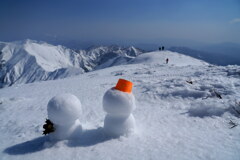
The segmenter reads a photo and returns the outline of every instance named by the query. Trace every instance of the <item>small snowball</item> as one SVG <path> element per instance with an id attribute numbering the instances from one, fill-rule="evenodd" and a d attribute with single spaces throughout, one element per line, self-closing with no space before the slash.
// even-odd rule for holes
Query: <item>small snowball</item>
<path id="1" fill-rule="evenodd" d="M 127 93 L 119 91 L 113 88 L 111 89 L 109 89 L 105 94 L 103 98 L 103 109 L 109 114 L 119 116 L 125 116 L 125 117 L 131 114 L 132 111 L 136 108 L 134 95 L 131 93 Z"/>
<path id="2" fill-rule="evenodd" d="M 71 94 L 64 94 L 53 97 L 49 102 L 47 108 L 48 113 L 48 117 L 54 124 L 65 125 L 71 124 L 75 122 L 75 120 L 79 118 L 82 114 L 82 112 L 81 103 L 77 97 Z"/>
<path id="3" fill-rule="evenodd" d="M 114 136 L 119 136 L 128 134 L 134 132 L 135 126 L 135 120 L 132 114 L 130 114 L 130 116 L 126 118 L 125 117 L 123 118 L 121 117 L 117 118 L 110 115 L 108 115 L 105 117 L 104 124 L 104 130 L 107 135 Z"/>

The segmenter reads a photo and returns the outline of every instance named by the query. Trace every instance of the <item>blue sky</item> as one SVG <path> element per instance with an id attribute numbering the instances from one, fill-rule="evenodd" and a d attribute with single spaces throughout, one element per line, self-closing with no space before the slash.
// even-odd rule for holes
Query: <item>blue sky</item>
<path id="1" fill-rule="evenodd" d="M 41 40 L 61 39 L 68 40 L 95 41 L 93 40 L 114 42 L 117 41 L 156 42 L 163 40 L 183 40 L 196 41 L 210 43 L 231 42 L 240 43 L 240 0 L 38 0 L 0 0 L 0 41 L 9 41 L 25 39 L 27 38 Z"/>

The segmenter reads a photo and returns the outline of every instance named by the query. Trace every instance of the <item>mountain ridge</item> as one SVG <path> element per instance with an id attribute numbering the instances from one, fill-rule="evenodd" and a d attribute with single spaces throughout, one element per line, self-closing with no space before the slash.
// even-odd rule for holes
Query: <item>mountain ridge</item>
<path id="1" fill-rule="evenodd" d="M 48 80 L 52 80 L 60 78 L 63 78 L 91 71 L 95 69 L 99 69 L 109 67 L 115 65 L 121 64 L 116 62 L 109 63 L 114 58 L 119 61 L 126 61 L 126 62 L 140 54 L 142 54 L 144 51 L 131 46 L 126 48 L 118 46 L 109 46 L 111 47 L 103 46 L 95 47 L 88 50 L 83 50 L 75 51 L 66 47 L 59 45 L 55 46 L 42 41 L 38 42 L 38 41 L 28 39 L 24 41 L 8 42 L 0 42 L 0 51 L 2 52 L 0 56 L 0 60 L 2 61 L 0 79 L 2 86 L 10 86 L 14 84 L 23 83 L 29 83 L 37 81 Z"/>

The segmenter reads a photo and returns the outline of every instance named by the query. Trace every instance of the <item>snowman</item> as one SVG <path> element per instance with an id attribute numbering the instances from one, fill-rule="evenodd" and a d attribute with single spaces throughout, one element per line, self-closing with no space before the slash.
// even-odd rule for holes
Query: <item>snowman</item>
<path id="1" fill-rule="evenodd" d="M 53 97 L 50 101 L 49 101 L 47 106 L 48 118 L 45 123 L 48 123 L 43 126 L 45 130 L 42 134 L 48 134 L 49 132 L 49 136 L 50 140 L 60 140 L 69 139 L 73 138 L 77 136 L 82 133 L 82 128 L 80 122 L 78 118 L 82 115 L 82 110 L 81 103 L 77 97 L 71 94 L 64 94 Z"/>
<path id="2" fill-rule="evenodd" d="M 103 98 L 103 108 L 104 110 L 107 114 L 104 121 L 104 130 L 106 134 L 111 136 L 116 137 L 123 135 L 127 135 L 134 132 L 135 128 L 135 119 L 133 115 L 132 116 L 132 111 L 136 108 L 134 95 L 132 93 L 132 89 L 133 83 L 129 81 L 120 78 L 116 86 L 106 91 Z"/>

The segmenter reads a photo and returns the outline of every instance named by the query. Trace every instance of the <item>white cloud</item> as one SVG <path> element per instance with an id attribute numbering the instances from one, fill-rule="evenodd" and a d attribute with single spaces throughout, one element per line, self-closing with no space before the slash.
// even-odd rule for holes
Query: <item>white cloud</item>
<path id="1" fill-rule="evenodd" d="M 240 23 L 240 18 L 236 18 L 232 20 L 231 19 L 230 23 L 235 24 L 236 23 Z"/>

